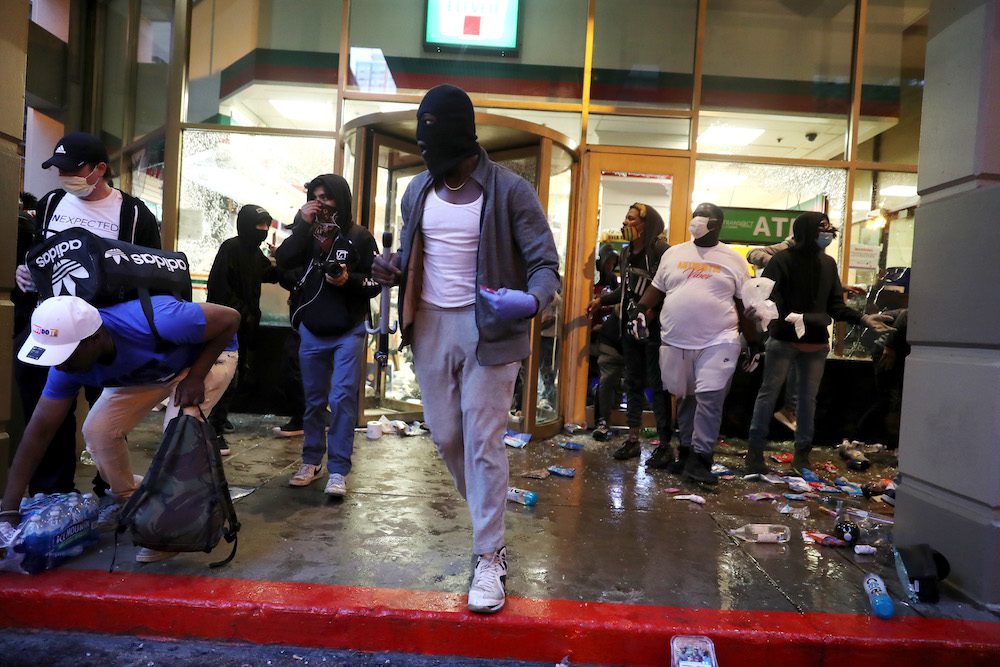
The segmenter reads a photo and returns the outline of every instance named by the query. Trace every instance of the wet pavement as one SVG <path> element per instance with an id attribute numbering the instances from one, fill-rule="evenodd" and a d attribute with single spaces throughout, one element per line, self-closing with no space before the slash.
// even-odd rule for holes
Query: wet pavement
<path id="1" fill-rule="evenodd" d="M 802 521 L 778 514 L 776 503 L 745 500 L 745 493 L 788 491 L 762 481 L 724 480 L 715 488 L 689 484 L 664 471 L 646 469 L 642 463 L 653 448 L 645 442 L 641 460 L 615 461 L 610 456 L 621 440 L 599 443 L 584 434 L 529 443 L 524 449 L 508 448 L 512 485 L 535 491 L 539 500 L 533 508 L 508 503 L 507 538 L 510 569 L 507 585 L 510 596 L 727 610 L 870 614 L 861 579 L 868 570 L 882 575 L 896 603 L 897 615 L 1000 622 L 1000 616 L 959 598 L 945 588 L 940 604 L 904 604 L 888 548 L 873 556 L 858 556 L 848 549 L 804 544 L 801 530 L 833 531 L 833 519 L 813 501 L 791 503 L 810 507 L 810 517 Z M 471 570 L 471 532 L 467 511 L 427 435 L 412 437 L 389 435 L 373 441 L 358 431 L 348 495 L 343 501 L 326 498 L 322 479 L 305 488 L 288 487 L 287 480 L 300 462 L 301 438 L 273 438 L 271 428 L 285 421 L 282 417 L 233 414 L 236 433 L 227 435 L 233 454 L 224 460 L 230 487 L 250 493 L 235 503 L 242 526 L 236 560 L 220 569 L 206 567 L 229 549 L 222 543 L 213 554 L 184 554 L 158 563 L 138 565 L 128 536 L 120 538 L 116 571 L 461 593 L 466 590 Z M 895 457 L 887 453 L 872 455 L 873 467 L 863 474 L 848 471 L 833 449 L 817 449 L 813 460 L 833 463 L 848 480 L 864 483 L 895 475 Z M 129 438 L 135 471 L 144 471 L 158 443 L 161 414 L 153 412 Z M 777 523 L 791 527 L 789 544 L 749 544 L 736 541 L 726 531 L 749 523 Z M 106 533 L 98 545 L 64 568 L 107 570 L 111 562 L 114 538 Z M 717 451 L 716 462 L 737 470 L 742 466 L 742 441 L 732 438 Z M 527 479 L 520 474 L 553 465 L 577 468 L 574 478 Z M 705 505 L 674 499 L 673 487 L 705 497 Z M 891 506 L 862 498 L 862 507 L 883 514 L 891 514 Z M 84 488 L 94 469 L 80 466 L 80 488 Z M 585 445 L 575 452 L 557 446 L 568 439 Z"/>

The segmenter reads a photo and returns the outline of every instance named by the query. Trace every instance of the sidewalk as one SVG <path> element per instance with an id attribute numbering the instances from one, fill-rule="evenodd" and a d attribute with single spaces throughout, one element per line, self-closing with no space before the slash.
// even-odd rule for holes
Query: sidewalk
<path id="1" fill-rule="evenodd" d="M 580 452 L 558 448 L 565 436 L 509 451 L 512 484 L 538 492 L 539 501 L 532 509 L 508 503 L 509 599 L 506 610 L 487 618 L 465 611 L 465 594 L 471 567 L 471 535 L 467 512 L 427 436 L 370 440 L 358 433 L 348 497 L 340 502 L 325 498 L 322 480 L 305 489 L 287 487 L 287 479 L 299 463 L 301 439 L 277 440 L 270 432 L 282 419 L 237 414 L 226 469 L 231 487 L 253 490 L 235 504 L 242 526 L 236 560 L 220 569 L 206 567 L 229 548 L 223 544 L 212 554 L 184 554 L 158 564 L 138 565 L 128 536 L 121 537 L 115 571 L 109 575 L 113 539 L 105 534 L 99 546 L 65 567 L 41 576 L 0 575 L 0 626 L 53 628 L 172 637 L 195 637 L 310 646 L 555 661 L 568 654 L 574 664 L 667 664 L 671 635 L 704 633 L 714 639 L 721 665 L 843 664 L 844 659 L 890 658 L 897 664 L 1000 665 L 1000 616 L 952 597 L 933 605 L 904 605 L 894 570 L 879 558 L 859 556 L 848 550 L 803 544 L 801 529 L 830 532 L 833 519 L 815 509 L 804 522 L 777 513 L 772 503 L 745 501 L 744 493 L 782 490 L 762 482 L 723 481 L 715 493 L 688 487 L 673 475 L 609 457 L 619 442 L 598 443 L 583 435 L 571 438 L 586 445 Z M 724 532 L 752 521 L 790 525 L 793 539 L 788 545 L 738 544 Z M 871 616 L 860 581 L 867 570 L 881 573 L 896 601 L 896 619 L 883 622 Z M 136 471 L 144 470 L 157 443 L 160 415 L 152 414 L 130 438 Z M 520 473 L 550 465 L 575 466 L 576 478 L 524 479 Z M 671 498 L 669 486 L 706 496 L 703 506 Z M 720 463 L 739 466 L 738 456 L 719 456 Z M 81 489 L 93 470 L 80 466 Z M 832 450 L 820 455 L 833 462 Z"/>

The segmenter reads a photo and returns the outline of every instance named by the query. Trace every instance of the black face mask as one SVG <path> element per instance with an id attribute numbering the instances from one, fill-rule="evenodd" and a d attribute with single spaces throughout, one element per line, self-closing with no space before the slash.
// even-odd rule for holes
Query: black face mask
<path id="1" fill-rule="evenodd" d="M 467 157 L 477 154 L 479 149 L 475 127 L 475 113 L 470 99 L 464 91 L 456 87 L 445 84 L 431 89 L 424 97 L 417 112 L 416 138 L 422 150 L 422 156 L 432 176 L 437 179 L 442 177 Z M 423 114 L 430 114 L 434 116 L 433 122 L 429 122 Z"/>
<path id="2" fill-rule="evenodd" d="M 259 230 L 255 229 L 252 237 L 258 245 L 264 241 L 267 237 L 268 231 L 266 230 Z"/>

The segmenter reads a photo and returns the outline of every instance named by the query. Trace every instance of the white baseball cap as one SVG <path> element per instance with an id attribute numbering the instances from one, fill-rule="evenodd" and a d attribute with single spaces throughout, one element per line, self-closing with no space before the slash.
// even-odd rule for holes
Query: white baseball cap
<path id="1" fill-rule="evenodd" d="M 30 334 L 18 354 L 18 359 L 26 363 L 41 366 L 54 366 L 60 364 L 70 357 L 82 340 L 96 333 L 103 323 L 99 311 L 81 298 L 73 296 L 55 296 L 42 301 L 32 314 Z"/>

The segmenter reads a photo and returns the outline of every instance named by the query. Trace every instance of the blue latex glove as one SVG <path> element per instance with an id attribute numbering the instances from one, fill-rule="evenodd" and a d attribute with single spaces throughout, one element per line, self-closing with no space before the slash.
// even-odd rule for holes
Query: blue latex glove
<path id="1" fill-rule="evenodd" d="M 534 296 L 524 291 L 501 288 L 496 291 L 482 286 L 479 293 L 485 301 L 501 319 L 510 320 L 530 318 L 535 315 L 538 309 L 538 302 Z"/>

